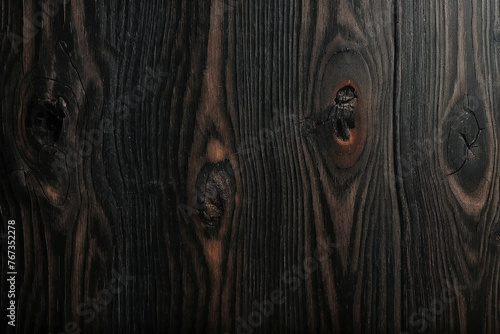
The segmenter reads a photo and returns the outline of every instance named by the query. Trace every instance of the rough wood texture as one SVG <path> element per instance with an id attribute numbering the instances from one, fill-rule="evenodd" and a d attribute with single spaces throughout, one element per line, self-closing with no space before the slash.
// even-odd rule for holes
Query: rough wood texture
<path id="1" fill-rule="evenodd" d="M 499 40 L 499 4 L 495 1 L 463 1 L 455 3 L 442 1 L 418 4 L 401 1 L 399 8 L 397 77 L 398 85 L 396 109 L 398 172 L 401 177 L 399 191 L 402 203 L 404 266 L 404 298 L 403 325 L 417 330 L 433 328 L 437 331 L 494 333 L 500 330 L 500 310 L 498 229 L 500 220 L 498 128 L 500 124 L 498 109 L 500 103 Z M 461 287 L 459 296 L 451 301 L 443 303 L 443 311 L 434 319 L 423 321 L 421 315 L 411 318 L 414 312 L 420 313 L 420 309 L 432 309 L 433 300 L 447 300 L 441 296 L 450 286 Z"/>
<path id="2" fill-rule="evenodd" d="M 5 234 L 7 220 L 16 219 L 17 269 L 17 332 L 152 333 L 294 333 L 369 332 L 500 332 L 499 248 L 500 243 L 498 111 L 499 99 L 500 6 L 494 0 L 422 3 L 403 1 L 218 0 L 101 2 L 78 0 L 2 0 L 0 16 L 1 155 L 0 232 Z M 0 309 L 6 310 L 7 271 L 6 238 L 2 238 Z"/>

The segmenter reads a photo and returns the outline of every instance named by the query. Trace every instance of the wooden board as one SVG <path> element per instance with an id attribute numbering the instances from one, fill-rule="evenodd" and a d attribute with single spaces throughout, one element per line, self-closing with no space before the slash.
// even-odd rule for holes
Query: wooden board
<path id="1" fill-rule="evenodd" d="M 500 119 L 498 115 L 500 78 L 499 73 L 499 6 L 495 1 L 449 3 L 444 1 L 418 4 L 401 1 L 399 5 L 397 75 L 398 84 L 396 111 L 398 169 L 403 228 L 402 248 L 405 261 L 404 274 L 405 287 L 404 294 L 403 326 L 417 332 L 433 329 L 439 332 L 479 332 L 491 333 L 499 331 L 499 255 L 498 251 L 499 205 L 499 181 L 498 128 Z"/>
<path id="2" fill-rule="evenodd" d="M 4 312 L 9 304 L 8 222 L 15 219 L 16 247 L 15 274 L 16 328 L 6 324 L 7 332 L 94 333 L 190 333 L 471 332 L 498 332 L 500 328 L 499 257 L 500 235 L 498 135 L 500 24 L 499 6 L 494 1 L 420 4 L 404 1 L 210 0 L 121 2 L 102 3 L 79 0 L 2 1 L 0 17 L 1 167 L 0 211 L 2 240 L 0 309 Z"/>

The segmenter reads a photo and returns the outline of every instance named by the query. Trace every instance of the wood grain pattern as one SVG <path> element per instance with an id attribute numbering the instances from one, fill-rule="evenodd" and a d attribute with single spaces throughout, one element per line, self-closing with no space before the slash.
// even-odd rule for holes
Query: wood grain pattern
<path id="1" fill-rule="evenodd" d="M 22 54 L 4 53 L 11 72 L 1 76 L 9 79 L 3 86 L 4 97 L 2 107 L 5 174 L 10 182 L 4 184 L 4 190 L 12 196 L 8 207 L 1 207 L 4 214 L 17 219 L 17 234 L 20 238 L 21 252 L 17 262 L 19 267 L 18 292 L 18 323 L 22 324 L 22 331 L 57 330 L 61 327 L 61 319 L 76 320 L 79 303 L 94 295 L 102 285 L 101 279 L 95 276 L 95 271 L 105 273 L 109 263 L 110 226 L 97 198 L 90 160 L 99 159 L 97 151 L 91 151 L 81 134 L 82 130 L 95 127 L 100 117 L 98 111 L 102 102 L 102 88 L 96 67 L 90 56 L 91 47 L 83 31 L 74 31 L 67 43 L 63 34 L 57 35 L 52 33 L 58 29 L 71 29 L 58 16 L 51 24 L 43 24 L 35 36 L 22 43 Z M 82 18 L 76 7 L 65 9 L 65 14 L 76 24 L 82 24 Z M 25 20 L 37 23 L 36 6 L 27 5 L 24 9 Z M 3 44 L 6 52 L 11 45 L 7 41 Z M 100 321 L 95 321 L 91 326 L 100 327 Z"/>
<path id="2" fill-rule="evenodd" d="M 478 332 L 493 333 L 499 331 L 498 282 L 499 262 L 497 245 L 493 242 L 499 221 L 498 128 L 499 83 L 498 60 L 498 28 L 499 6 L 493 1 L 448 3 L 444 1 L 418 4 L 401 1 L 399 5 L 399 49 L 397 73 L 400 83 L 397 93 L 398 170 L 401 176 L 400 193 L 402 199 L 403 233 L 403 247 L 406 263 L 404 276 L 409 285 L 404 291 L 403 327 L 417 331 L 432 328 L 439 332 Z M 443 297 L 450 285 L 458 290 L 450 301 Z M 437 315 L 422 313 L 422 309 L 436 310 Z M 443 300 L 443 310 L 431 303 Z"/>
<path id="3" fill-rule="evenodd" d="M 500 237 L 498 132 L 500 25 L 499 5 L 494 0 L 421 3 L 404 1 L 218 0 L 163 1 L 2 0 L 0 9 L 1 147 L 0 233 L 5 233 L 7 219 L 17 220 L 17 328 L 6 327 L 8 332 L 91 333 L 187 333 L 476 332 L 494 333 L 500 331 L 499 254 Z M 2 238 L 0 309 L 5 310 L 7 285 L 6 238 Z"/>

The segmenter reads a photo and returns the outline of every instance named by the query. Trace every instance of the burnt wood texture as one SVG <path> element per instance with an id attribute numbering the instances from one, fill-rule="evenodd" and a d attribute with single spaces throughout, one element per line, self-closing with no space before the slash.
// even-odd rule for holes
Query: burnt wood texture
<path id="1" fill-rule="evenodd" d="M 262 0 L 176 0 L 170 1 L 2 0 L 0 10 L 0 113 L 1 320 L 7 333 L 423 333 L 499 333 L 500 323 L 500 3 L 495 0 L 426 1 Z M 8 222 L 15 220 L 15 327 L 8 324 L 9 302 Z"/>

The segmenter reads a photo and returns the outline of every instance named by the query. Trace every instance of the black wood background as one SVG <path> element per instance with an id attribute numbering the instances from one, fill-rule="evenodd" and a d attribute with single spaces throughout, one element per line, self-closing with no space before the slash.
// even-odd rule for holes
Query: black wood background
<path id="1" fill-rule="evenodd" d="M 1 121 L 0 135 L 1 299 L 2 327 L 13 333 L 274 333 L 401 332 L 500 333 L 500 110 L 500 3 L 495 0 L 424 1 L 268 0 L 193 0 L 103 1 L 81 0 L 2 0 L 0 7 Z M 7 220 L 16 220 L 16 328 L 7 325 L 6 309 L 8 305 Z"/>

